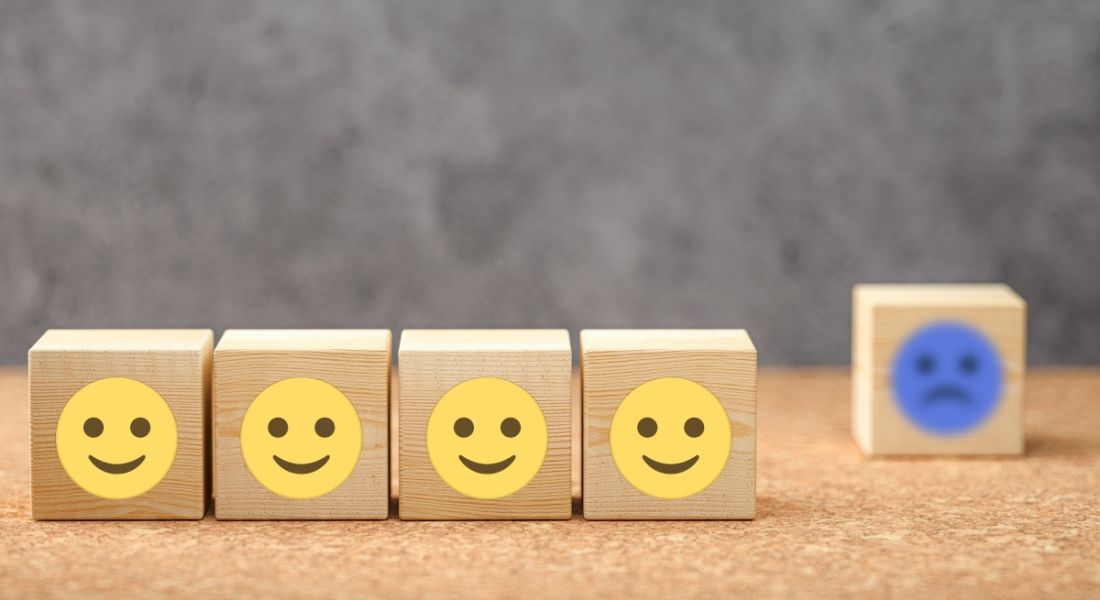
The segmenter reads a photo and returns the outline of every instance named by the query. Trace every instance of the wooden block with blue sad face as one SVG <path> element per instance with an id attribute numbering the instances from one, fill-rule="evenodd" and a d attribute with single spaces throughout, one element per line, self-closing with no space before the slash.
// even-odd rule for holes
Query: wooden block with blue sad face
<path id="1" fill-rule="evenodd" d="M 1026 334 L 1026 303 L 1007 286 L 998 284 L 900 285 L 857 285 L 853 292 L 853 434 L 859 446 L 867 456 L 908 455 L 1012 455 L 1024 452 L 1023 410 Z"/>
<path id="2" fill-rule="evenodd" d="M 756 410 L 757 352 L 750 338 L 744 330 L 585 330 L 580 333 L 583 400 L 583 501 L 585 519 L 751 519 L 755 517 Z"/>
<path id="3" fill-rule="evenodd" d="M 215 511 L 217 519 L 385 519 L 388 515 L 389 498 L 388 407 L 392 333 L 387 330 L 229 330 L 221 337 L 214 354 L 214 399 Z"/>
<path id="4" fill-rule="evenodd" d="M 571 517 L 571 387 L 572 367 L 570 341 L 566 330 L 404 330 L 399 347 L 399 512 L 401 519 L 567 519 Z"/>
<path id="5" fill-rule="evenodd" d="M 35 519 L 201 519 L 205 513 L 208 495 L 207 415 L 209 405 L 213 333 L 209 330 L 48 330 L 29 351 L 28 362 L 31 433 L 31 486 L 32 514 Z"/>

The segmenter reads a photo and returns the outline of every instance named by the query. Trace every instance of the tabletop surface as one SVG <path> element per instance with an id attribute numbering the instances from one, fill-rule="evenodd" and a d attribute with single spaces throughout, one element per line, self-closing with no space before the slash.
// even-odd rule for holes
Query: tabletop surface
<path id="1" fill-rule="evenodd" d="M 68 522 L 36 522 L 30 519 L 28 419 L 24 368 L 0 368 L 0 596 L 114 597 L 121 592 L 132 595 L 228 597 L 255 596 L 335 597 L 375 595 L 389 597 L 681 597 L 841 596 L 958 597 L 978 595 L 1100 597 L 1100 369 L 1031 369 L 1027 385 L 1027 454 L 1023 458 L 865 460 L 849 437 L 849 375 L 844 369 L 762 370 L 759 383 L 758 518 L 750 522 L 586 522 L 578 516 L 567 522 L 272 522 Z"/>

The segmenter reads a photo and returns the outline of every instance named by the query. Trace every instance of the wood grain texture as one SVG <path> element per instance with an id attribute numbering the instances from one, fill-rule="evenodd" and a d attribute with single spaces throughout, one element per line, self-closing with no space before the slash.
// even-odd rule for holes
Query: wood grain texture
<path id="1" fill-rule="evenodd" d="M 852 432 L 857 443 L 868 456 L 907 455 L 1017 455 L 1024 451 L 1023 401 L 1026 363 L 1026 303 L 1007 286 L 995 284 L 912 285 L 857 285 L 853 289 L 852 383 Z M 1001 399 L 993 414 L 974 431 L 961 436 L 947 437 L 930 435 L 912 424 L 898 409 L 891 382 L 891 370 L 895 354 L 908 337 L 921 327 L 937 321 L 961 322 L 983 333 L 1001 356 L 1004 379 Z"/>
<path id="2" fill-rule="evenodd" d="M 399 349 L 399 394 L 400 482 L 399 511 L 401 519 L 568 519 L 571 514 L 571 352 L 568 334 L 565 330 L 404 330 Z M 508 497 L 488 500 L 465 496 L 446 484 L 431 465 L 425 443 L 427 423 L 436 402 L 455 385 L 477 377 L 497 377 L 513 382 L 526 390 L 537 402 L 546 420 L 548 432 L 548 448 L 542 467 L 526 486 Z"/>
<path id="3" fill-rule="evenodd" d="M 582 492 L 585 517 L 589 519 L 753 519 L 756 513 L 756 383 L 757 353 L 747 333 L 742 330 L 585 330 L 580 333 L 583 407 L 583 462 Z M 678 377 L 693 381 L 707 388 L 724 406 L 730 421 L 733 440 L 728 461 L 721 475 L 706 489 L 689 497 L 672 500 L 656 498 L 637 490 L 620 473 L 613 460 L 609 443 L 611 421 L 622 400 L 639 385 L 661 377 Z"/>
<path id="4" fill-rule="evenodd" d="M 211 330 L 49 330 L 30 350 L 28 355 L 33 515 L 37 519 L 201 519 L 205 513 L 209 487 L 209 458 L 207 441 L 213 335 Z M 176 420 L 178 443 L 174 462 L 162 480 L 148 492 L 128 500 L 110 500 L 91 495 L 75 484 L 64 471 L 58 458 L 55 439 L 57 421 L 68 400 L 84 386 L 107 377 L 125 377 L 137 380 L 151 387 L 166 401 Z"/>
<path id="5" fill-rule="evenodd" d="M 385 519 L 389 509 L 389 380 L 391 357 L 391 332 L 387 330 L 227 330 L 214 352 L 214 398 L 215 510 L 218 519 Z M 258 394 L 273 384 L 292 377 L 311 377 L 327 382 L 342 392 L 356 409 L 362 428 L 362 450 L 358 464 L 344 483 L 324 496 L 303 500 L 285 498 L 268 490 L 254 478 L 245 465 L 240 445 L 240 431 L 245 412 Z"/>
<path id="6" fill-rule="evenodd" d="M 0 525 L 0 597 L 114 599 L 120 594 L 165 598 L 419 598 L 430 597 L 502 599 L 520 595 L 544 598 L 963 598 L 967 597 L 1092 599 L 1100 596 L 1096 554 L 1100 519 L 1100 369 L 1030 369 L 1026 394 L 1027 452 L 1022 458 L 901 458 L 867 461 L 850 438 L 850 371 L 846 368 L 781 370 L 762 368 L 759 378 L 758 514 L 755 521 L 586 521 L 578 516 L 563 522 L 280 521 L 41 522 L 30 518 L 27 382 L 24 367 L 0 368 Z"/>

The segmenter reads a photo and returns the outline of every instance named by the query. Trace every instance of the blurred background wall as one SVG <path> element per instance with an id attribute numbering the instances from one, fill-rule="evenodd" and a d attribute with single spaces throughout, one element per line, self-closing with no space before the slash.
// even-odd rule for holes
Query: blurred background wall
<path id="1" fill-rule="evenodd" d="M 842 364 L 849 360 L 850 287 L 859 281 L 1006 281 L 1030 301 L 1030 358 L 1037 363 L 1097 363 L 1100 353 L 1100 3 L 1095 0 L 672 0 L 366 0 L 296 1 L 3 0 L 0 14 L 0 362 L 23 363 L 26 349 L 46 327 L 392 327 L 436 326 L 613 327 L 747 327 L 767 364 Z"/>

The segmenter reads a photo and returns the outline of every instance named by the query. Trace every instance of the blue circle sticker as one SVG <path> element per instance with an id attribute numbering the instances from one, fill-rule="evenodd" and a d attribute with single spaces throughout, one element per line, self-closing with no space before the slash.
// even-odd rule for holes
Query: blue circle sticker
<path id="1" fill-rule="evenodd" d="M 907 339 L 896 354 L 892 368 L 892 380 L 895 399 L 902 412 L 913 424 L 930 433 L 947 436 L 965 433 L 980 425 L 992 414 L 1000 399 L 1002 388 L 1002 364 L 996 349 L 981 332 L 959 323 L 943 322 L 929 325 L 918 330 Z"/>

